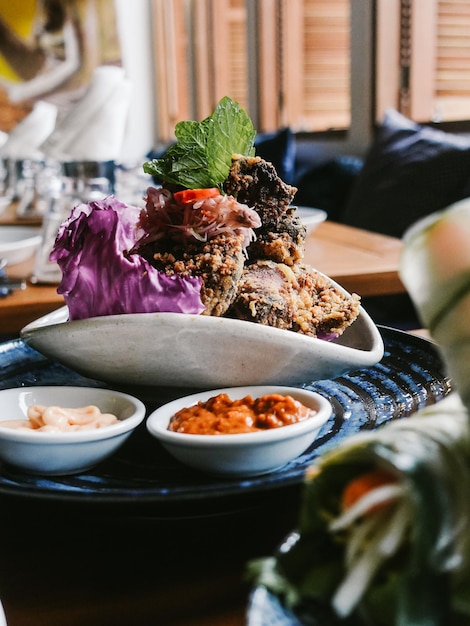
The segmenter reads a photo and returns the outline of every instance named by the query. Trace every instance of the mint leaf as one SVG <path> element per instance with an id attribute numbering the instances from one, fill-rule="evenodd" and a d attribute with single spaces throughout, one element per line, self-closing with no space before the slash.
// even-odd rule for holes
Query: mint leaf
<path id="1" fill-rule="evenodd" d="M 185 121 L 178 124 L 175 129 L 177 143 L 170 147 L 162 158 L 151 161 L 144 164 L 144 171 L 153 175 L 164 181 L 192 188 L 194 183 L 201 187 L 199 183 L 205 180 L 210 182 L 207 170 L 206 147 L 207 140 L 204 122 L 200 123 L 193 121 Z M 210 184 L 201 186 L 212 186 Z"/>
<path id="2" fill-rule="evenodd" d="M 213 179 L 221 183 L 226 179 L 230 168 L 233 154 L 241 154 L 245 156 L 250 156 L 254 154 L 254 144 L 255 132 L 251 120 L 245 111 L 235 102 L 225 96 L 218 104 L 210 118 L 213 123 L 208 126 L 207 157 L 209 172 Z"/>
<path id="3" fill-rule="evenodd" d="M 211 116 L 200 122 L 192 121 L 181 121 L 175 127 L 176 144 L 170 147 L 162 158 L 146 162 L 143 167 L 144 171 L 164 182 L 176 184 L 191 189 L 217 186 L 221 188 L 228 175 L 233 153 L 251 157 L 255 152 L 254 148 L 255 130 L 247 113 L 235 102 L 227 96 L 220 100 Z"/>

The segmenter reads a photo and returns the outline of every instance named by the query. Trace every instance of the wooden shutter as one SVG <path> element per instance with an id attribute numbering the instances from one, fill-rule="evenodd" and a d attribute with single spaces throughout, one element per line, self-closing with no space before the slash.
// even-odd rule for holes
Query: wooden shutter
<path id="1" fill-rule="evenodd" d="M 299 122 L 309 130 L 321 130 L 334 127 L 347 128 L 350 123 L 350 2 L 346 0 L 304 0 L 304 67 L 303 71 L 304 95 L 302 118 Z"/>
<path id="2" fill-rule="evenodd" d="M 228 95 L 245 107 L 248 103 L 246 19 L 245 0 L 152 0 L 156 93 L 159 139 L 168 140 L 173 137 L 175 124 L 184 119 L 201 119 L 209 115 L 221 97 Z"/>
<path id="3" fill-rule="evenodd" d="M 470 120 L 470 0 L 377 0 L 377 119 L 381 118 L 386 108 L 392 106 L 417 122 Z"/>
<path id="4" fill-rule="evenodd" d="M 265 129 L 288 125 L 299 131 L 324 130 L 330 128 L 348 128 L 350 120 L 350 0 L 259 0 L 259 39 L 261 126 Z M 274 102 L 278 110 L 272 111 Z"/>
<path id="5" fill-rule="evenodd" d="M 173 138 L 175 125 L 178 121 L 190 118 L 191 112 L 189 50 L 189 41 L 187 27 L 187 14 L 184 0 L 152 0 L 153 35 L 155 67 L 155 95 L 157 106 L 157 119 L 159 139 L 163 142 Z"/>
<path id="6" fill-rule="evenodd" d="M 155 90 L 157 105 L 159 138 L 164 141 L 172 138 L 175 124 L 182 119 L 201 119 L 209 115 L 220 98 L 227 94 L 249 111 L 259 131 L 268 131 L 284 126 L 307 131 L 349 127 L 350 120 L 350 0 L 152 0 L 155 55 Z"/>
<path id="7" fill-rule="evenodd" d="M 245 0 L 211 0 L 209 10 L 211 20 L 210 54 L 212 86 L 213 94 L 211 110 L 205 111 L 208 115 L 218 100 L 227 95 L 244 107 L 248 107 L 248 83 L 247 78 L 248 74 L 247 41 L 247 12 Z"/>
<path id="8" fill-rule="evenodd" d="M 470 0 L 440 0 L 437 4 L 437 36 L 436 59 L 435 94 L 435 116 L 450 120 L 463 119 L 470 119 Z"/>

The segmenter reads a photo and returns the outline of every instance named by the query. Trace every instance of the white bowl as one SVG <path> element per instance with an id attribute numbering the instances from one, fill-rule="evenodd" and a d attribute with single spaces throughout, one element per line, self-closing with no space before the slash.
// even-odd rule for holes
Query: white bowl
<path id="1" fill-rule="evenodd" d="M 5 259 L 8 265 L 12 265 L 20 263 L 29 259 L 34 253 L 38 247 L 41 241 L 40 229 L 38 228 L 23 226 L 10 226 L 0 226 L 0 259 Z"/>
<path id="2" fill-rule="evenodd" d="M 225 476 L 241 476 L 256 475 L 273 471 L 281 467 L 305 451 L 313 442 L 332 413 L 332 408 L 329 402 L 320 394 L 303 389 L 281 386 L 247 386 L 212 390 L 184 397 L 164 405 L 153 412 L 148 418 L 146 424 L 148 430 L 167 450 L 171 455 L 184 464 L 202 471 Z M 171 418 L 178 410 L 208 399 L 221 393 L 226 393 L 233 401 L 250 395 L 254 398 L 270 394 L 290 395 L 307 406 L 318 411 L 315 415 L 300 422 L 286 426 L 251 433 L 206 435 L 180 433 L 168 430 L 168 425 Z"/>
<path id="3" fill-rule="evenodd" d="M 301 219 L 307 230 L 307 236 L 320 224 L 327 219 L 327 212 L 321 209 L 303 206 L 298 206 L 296 211 L 296 215 L 300 216 Z"/>
<path id="4" fill-rule="evenodd" d="M 376 326 L 362 308 L 357 320 L 335 341 L 326 341 L 252 322 L 216 317 L 175 313 L 152 313 L 106 316 L 68 322 L 68 309 L 63 307 L 25 326 L 20 335 L 33 348 L 89 378 L 125 385 L 180 387 L 203 389 L 258 384 L 298 384 L 326 378 L 332 378 L 350 370 L 375 365 L 383 356 L 383 340 Z"/>
<path id="5" fill-rule="evenodd" d="M 124 442 L 145 417 L 145 405 L 139 400 L 127 394 L 105 389 L 84 387 L 50 386 L 7 388 L 0 391 L 0 404 L 2 408 L 0 420 L 0 460 L 22 469 L 28 472 L 47 475 L 62 475 L 82 472 L 88 470 L 114 453 Z M 2 420 L 27 419 L 27 409 L 32 404 L 73 408 L 95 405 L 102 411 L 114 414 L 119 419 L 118 423 L 91 430 L 52 432 L 17 429 L 1 426 Z"/>

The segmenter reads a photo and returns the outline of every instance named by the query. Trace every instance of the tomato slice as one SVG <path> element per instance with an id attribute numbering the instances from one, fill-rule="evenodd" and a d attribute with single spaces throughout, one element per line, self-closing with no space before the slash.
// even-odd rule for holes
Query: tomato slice
<path id="1" fill-rule="evenodd" d="M 200 188 L 198 189 L 188 189 L 180 191 L 174 193 L 173 196 L 177 203 L 182 204 L 191 204 L 196 202 L 202 200 L 220 195 L 220 190 L 217 188 Z"/>
<path id="2" fill-rule="evenodd" d="M 357 501 L 368 492 L 373 489 L 386 484 L 392 484 L 396 482 L 396 478 L 386 471 L 381 469 L 375 469 L 353 479 L 346 487 L 342 496 L 342 509 L 346 510 L 352 506 Z M 377 507 L 373 507 L 374 511 Z"/>

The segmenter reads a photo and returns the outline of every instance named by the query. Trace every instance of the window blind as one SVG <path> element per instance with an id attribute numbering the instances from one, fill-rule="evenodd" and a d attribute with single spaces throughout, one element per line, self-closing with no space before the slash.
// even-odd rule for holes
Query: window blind
<path id="1" fill-rule="evenodd" d="M 437 23 L 435 93 L 434 118 L 452 120 L 470 118 L 470 2 L 466 0 L 438 0 L 437 5 Z"/>
<path id="2" fill-rule="evenodd" d="M 255 120 L 258 131 L 268 131 L 285 125 L 297 130 L 322 130 L 333 127 L 346 128 L 350 121 L 350 98 L 349 79 L 350 65 L 349 0 L 152 0 L 156 87 L 159 135 L 162 140 L 172 139 L 175 124 L 182 119 L 201 119 L 210 114 L 219 98 L 228 95 L 239 102 Z"/>

